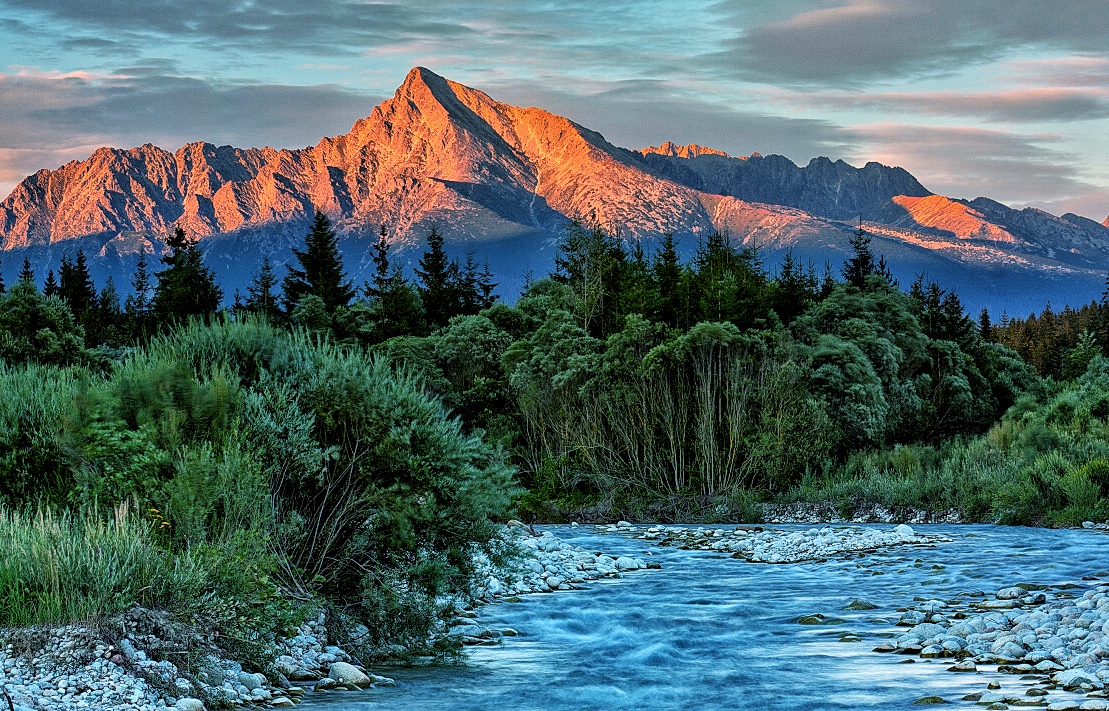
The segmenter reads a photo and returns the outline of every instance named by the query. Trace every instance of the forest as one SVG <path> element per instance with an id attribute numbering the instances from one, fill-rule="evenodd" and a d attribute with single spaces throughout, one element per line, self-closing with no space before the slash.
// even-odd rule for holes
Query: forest
<path id="1" fill-rule="evenodd" d="M 667 235 L 651 253 L 594 224 L 569 224 L 552 273 L 530 282 L 511 305 L 498 297 L 493 275 L 471 257 L 452 260 L 435 228 L 412 274 L 395 265 L 384 226 L 373 251 L 374 276 L 362 286 L 348 280 L 328 217 L 318 212 L 294 261 L 280 271 L 265 261 L 246 292 L 226 299 L 195 242 L 178 227 L 157 267 L 141 260 L 125 297 L 111 281 L 98 291 L 79 252 L 39 282 L 28 263 L 0 299 L 0 624 L 17 626 L 111 615 L 136 603 L 171 610 L 264 667 L 268 638 L 325 607 L 347 628 L 369 630 L 349 645 L 365 660 L 444 651 L 426 647 L 446 594 L 465 594 L 477 555 L 503 556 L 495 525 L 506 520 L 759 521 L 767 503 L 831 502 L 845 515 L 868 503 L 906 510 L 957 511 L 963 520 L 1067 527 L 1109 516 L 1109 309 L 1106 301 L 1020 318 L 967 315 L 957 295 L 922 277 L 905 286 L 897 283 L 860 226 L 845 264 L 816 266 L 787 257 L 772 267 L 719 232 L 704 236 L 690 260 L 680 260 L 677 239 Z"/>

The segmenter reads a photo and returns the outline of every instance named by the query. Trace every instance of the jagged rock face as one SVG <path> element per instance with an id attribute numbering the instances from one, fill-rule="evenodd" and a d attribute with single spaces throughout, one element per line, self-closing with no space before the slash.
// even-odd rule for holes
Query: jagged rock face
<path id="1" fill-rule="evenodd" d="M 496 102 L 486 95 L 419 68 L 412 70 L 393 98 L 384 102 L 342 136 L 322 139 L 316 146 L 300 150 L 242 149 L 194 142 L 172 154 L 151 145 L 129 150 L 100 149 L 88 159 L 28 177 L 0 206 L 0 221 L 7 248 L 50 243 L 90 234 L 128 232 L 164 232 L 176 222 L 198 237 L 308 218 L 314 204 L 337 220 L 341 229 L 373 232 L 382 220 L 401 237 L 423 223 L 435 222 L 449 231 L 506 234 L 529 228 L 555 231 L 568 219 L 595 219 L 634 235 L 667 231 L 695 232 L 713 227 L 699 192 L 655 175 L 630 152 L 611 145 L 598 134 L 538 108 L 523 109 Z"/>
<path id="2" fill-rule="evenodd" d="M 721 152 L 705 150 L 697 145 L 680 147 L 665 144 L 661 147 L 641 150 L 645 162 L 661 175 L 707 193 L 734 197 L 744 201 L 787 206 L 804 210 L 814 215 L 836 219 L 850 219 L 898 195 L 927 196 L 931 194 L 912 175 L 900 168 L 890 168 L 873 162 L 857 169 L 841 161 L 833 162 L 826 158 L 815 158 L 805 167 L 798 166 L 783 156 L 754 154 L 745 158 L 732 158 Z"/>
<path id="3" fill-rule="evenodd" d="M 667 143 L 635 152 L 614 146 L 593 131 L 538 108 L 516 108 L 422 68 L 414 68 L 396 92 L 346 133 L 299 150 L 241 149 L 196 142 L 171 153 L 151 145 L 127 150 L 100 148 L 89 159 L 29 175 L 0 205 L 0 249 L 42 249 L 42 269 L 50 265 L 51 245 L 76 244 L 109 262 L 156 251 L 158 239 L 178 223 L 195 236 L 253 240 L 257 253 L 281 252 L 296 240 L 315 206 L 325 211 L 353 243 L 385 223 L 394 240 L 413 244 L 434 224 L 454 243 L 489 241 L 504 260 L 514 263 L 556 237 L 568 219 L 595 220 L 631 239 L 662 235 L 695 236 L 713 229 L 727 230 L 735 240 L 773 252 L 798 247 L 818 263 L 838 260 L 860 214 L 879 249 L 941 277 L 950 264 L 1054 271 L 1099 280 L 1109 261 L 1109 218 L 1102 224 L 1073 215 L 1057 217 L 1038 210 L 1014 210 L 986 198 L 963 202 L 932 194 L 908 172 L 872 162 L 860 168 L 818 157 L 802 167 L 778 155 L 737 157 L 704 146 Z M 229 271 L 254 269 L 227 245 L 217 255 Z M 347 263 L 360 270 L 368 260 L 356 253 Z"/>

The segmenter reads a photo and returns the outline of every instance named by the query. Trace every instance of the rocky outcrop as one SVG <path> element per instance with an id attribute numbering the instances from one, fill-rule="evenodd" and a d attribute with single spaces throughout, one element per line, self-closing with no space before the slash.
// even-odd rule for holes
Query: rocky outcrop
<path id="1" fill-rule="evenodd" d="M 199 238 L 228 235 L 221 248 L 204 247 L 228 292 L 245 281 L 264 253 L 282 259 L 301 236 L 315 206 L 326 211 L 345 238 L 375 237 L 382 222 L 401 245 L 414 244 L 435 224 L 451 244 L 497 242 L 478 257 L 492 258 L 504 283 L 505 267 L 544 269 L 543 264 L 521 264 L 559 236 L 568 219 L 596 221 L 630 239 L 675 233 L 691 254 L 699 236 L 714 229 L 729 232 L 733 240 L 779 253 L 788 248 L 815 264 L 841 262 L 857 219 L 863 214 L 877 253 L 889 255 L 892 266 L 997 291 L 1004 279 L 992 286 L 956 270 L 960 268 L 1037 271 L 1067 279 L 1066 284 L 1099 283 L 1109 258 L 1109 227 L 1075 215 L 1054 216 L 1036 209 L 1015 210 L 985 198 L 964 202 L 932 194 L 905 170 L 869 162 L 861 168 L 819 157 L 802 167 L 779 155 L 735 157 L 705 146 L 668 143 L 634 152 L 612 145 L 598 133 L 542 109 L 514 107 L 417 66 L 394 93 L 346 132 L 301 149 L 236 148 L 197 141 L 172 152 L 150 145 L 130 149 L 100 148 L 87 159 L 27 176 L 0 205 L 0 250 L 24 250 L 4 262 L 14 265 L 27 255 L 39 273 L 55 267 L 58 254 L 83 249 L 124 283 L 137 252 L 157 252 L 161 238 L 177 223 Z M 364 244 L 348 263 L 357 278 L 367 263 Z"/>

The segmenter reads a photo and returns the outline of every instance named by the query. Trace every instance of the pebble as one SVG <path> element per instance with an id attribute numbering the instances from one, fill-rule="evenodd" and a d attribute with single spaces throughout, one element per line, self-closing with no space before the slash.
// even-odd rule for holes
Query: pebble
<path id="1" fill-rule="evenodd" d="M 909 525 L 901 524 L 890 530 L 854 527 L 831 527 L 811 528 L 806 531 L 796 530 L 768 530 L 741 526 L 732 530 L 703 528 L 663 527 L 645 528 L 618 524 L 614 526 L 597 526 L 601 532 L 629 534 L 641 539 L 656 541 L 657 545 L 722 552 L 755 563 L 782 564 L 824 560 L 841 554 L 873 550 L 891 546 L 932 544 L 951 540 L 943 537 L 917 534 Z"/>

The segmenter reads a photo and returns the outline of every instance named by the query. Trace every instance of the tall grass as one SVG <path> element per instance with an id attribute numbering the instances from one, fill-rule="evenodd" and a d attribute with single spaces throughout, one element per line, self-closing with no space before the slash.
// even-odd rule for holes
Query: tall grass
<path id="1" fill-rule="evenodd" d="M 108 517 L 53 512 L 49 510 L 23 513 L 0 508 L 0 625 L 11 627 L 98 619 L 123 611 L 135 603 L 157 605 L 176 592 L 190 589 L 191 565 L 177 562 L 156 542 L 153 524 L 128 511 L 125 504 Z"/>

